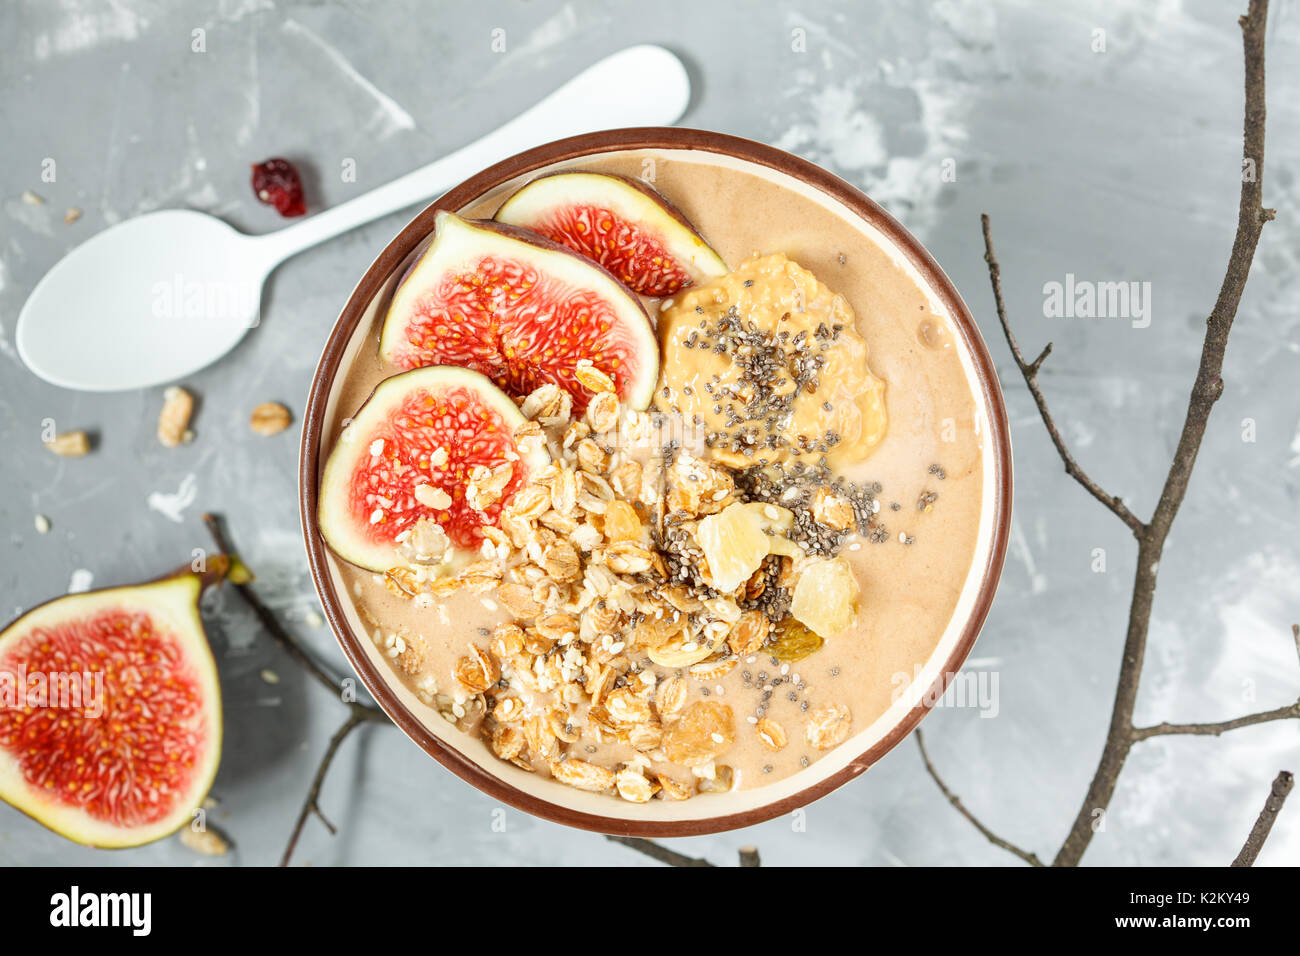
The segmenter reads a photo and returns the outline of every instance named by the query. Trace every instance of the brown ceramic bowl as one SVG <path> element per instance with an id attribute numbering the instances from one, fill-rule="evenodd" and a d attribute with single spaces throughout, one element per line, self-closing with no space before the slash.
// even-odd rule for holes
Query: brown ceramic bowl
<path id="1" fill-rule="evenodd" d="M 487 169 L 446 193 L 412 220 L 366 270 L 327 339 L 304 412 L 300 466 L 300 506 L 311 573 L 328 620 L 344 652 L 374 698 L 398 726 L 429 755 L 470 784 L 511 806 L 553 821 L 598 832 L 659 837 L 694 835 L 754 825 L 809 803 L 861 774 L 914 729 L 963 665 L 989 610 L 1003 565 L 1010 523 L 1012 495 L 1011 455 L 1005 407 L 992 362 L 973 319 L 953 285 L 920 243 L 876 203 L 837 177 L 804 160 L 765 145 L 718 133 L 674 128 L 636 128 L 578 136 L 531 149 Z M 432 233 L 437 211 L 458 211 L 486 197 L 505 195 L 532 177 L 558 168 L 578 167 L 595 155 L 645 149 L 669 161 L 675 155 L 741 169 L 801 191 L 889 244 L 951 321 L 980 419 L 987 429 L 983 458 L 983 500 L 975 556 L 951 622 L 918 676 L 883 715 L 805 770 L 762 787 L 682 802 L 654 801 L 640 806 L 599 794 L 589 794 L 525 772 L 496 759 L 482 743 L 448 725 L 394 678 L 342 590 L 336 559 L 323 543 L 316 519 L 320 470 L 329 451 L 323 441 L 353 409 L 338 408 L 336 380 L 342 367 L 360 348 L 376 346 L 367 330 L 403 272 Z"/>

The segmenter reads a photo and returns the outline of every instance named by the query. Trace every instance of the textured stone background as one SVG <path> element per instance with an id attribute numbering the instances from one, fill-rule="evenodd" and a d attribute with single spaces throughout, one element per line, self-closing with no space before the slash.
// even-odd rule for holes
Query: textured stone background
<path id="1" fill-rule="evenodd" d="M 249 195 L 248 162 L 281 153 L 306 166 L 316 207 L 337 203 L 473 139 L 598 57 L 635 41 L 665 42 L 689 60 L 698 94 L 685 123 L 772 142 L 824 164 L 879 199 L 928 244 L 970 303 L 1003 374 L 1014 430 L 1018 487 L 1013 542 L 1000 594 L 970 667 L 999 677 L 996 720 L 969 708 L 943 708 L 925 723 L 933 756 L 954 788 L 1002 834 L 1045 855 L 1054 852 L 1085 791 L 1106 729 L 1135 553 L 1125 529 L 1065 477 L 997 331 L 981 255 L 978 212 L 992 213 L 1011 313 L 1027 352 L 1056 341 L 1042 383 L 1083 466 L 1146 517 L 1166 469 L 1235 224 L 1242 106 L 1239 2 L 780 3 L 533 3 L 195 2 L 58 0 L 0 6 L 0 202 L 0 616 L 9 617 L 92 573 L 95 585 L 127 583 L 165 572 L 205 543 L 199 511 L 225 511 L 268 598 L 318 654 L 343 666 L 329 631 L 309 626 L 315 604 L 304 562 L 295 501 L 296 431 L 267 441 L 246 429 L 252 404 L 278 398 L 299 412 L 324 337 L 360 271 L 406 219 L 396 215 L 288 262 L 270 282 L 261 326 L 226 360 L 187 381 L 202 399 L 193 445 L 168 452 L 152 438 L 162 390 L 94 397 L 48 387 L 23 369 L 12 348 L 13 321 L 29 289 L 64 252 L 105 226 L 150 209 L 185 206 L 208 210 L 253 233 L 277 228 L 277 217 Z M 1300 187 L 1300 7 L 1276 0 L 1269 32 L 1269 150 L 1264 199 L 1279 215 L 1266 229 L 1227 358 L 1226 387 L 1162 568 L 1139 720 L 1215 720 L 1295 700 L 1300 672 L 1287 627 L 1300 617 L 1300 557 L 1297 552 Z M 395 730 L 373 727 L 348 742 L 322 798 L 340 836 L 309 822 L 297 860 L 314 863 L 642 863 L 642 857 L 594 837 L 507 811 L 504 834 L 490 827 L 495 804 L 438 767 Z M 341 712 L 266 642 L 232 596 L 218 595 L 209 614 L 228 714 L 217 818 L 238 846 L 221 864 L 275 861 L 318 757 Z M 1236 853 L 1278 768 L 1300 769 L 1300 727 L 1293 722 L 1208 738 L 1149 741 L 1134 751 L 1089 864 L 1224 864 Z M 730 864 L 740 843 L 757 843 L 771 864 L 1012 864 L 945 805 L 908 740 L 856 782 L 808 808 L 805 833 L 783 818 L 744 832 L 676 842 L 679 849 Z M 1071 273 L 1092 281 L 1150 281 L 1152 324 L 1044 318 L 1042 285 Z M 195 863 L 175 840 L 115 855 L 77 848 L 0 806 L 0 863 Z M 60 461 L 40 448 L 41 419 L 98 432 L 93 458 Z M 1300 863 L 1300 805 L 1285 811 L 1260 862 Z M 335 171 L 345 157 L 357 160 L 358 182 L 342 183 Z M 57 160 L 57 182 L 39 181 L 43 158 Z M 206 29 L 207 53 L 190 52 L 193 29 Z M 493 29 L 505 30 L 507 52 L 491 52 Z M 27 188 L 48 199 L 42 208 L 20 201 Z M 37 512 L 53 521 L 48 535 L 33 531 Z M 63 224 L 66 206 L 85 209 L 79 223 Z M 1106 551 L 1106 572 L 1091 570 L 1096 548 Z M 941 181 L 944 160 L 955 161 L 956 182 Z M 1094 30 L 1105 30 L 1106 52 L 1093 52 Z M 267 667 L 284 679 L 273 687 L 258 676 Z"/>

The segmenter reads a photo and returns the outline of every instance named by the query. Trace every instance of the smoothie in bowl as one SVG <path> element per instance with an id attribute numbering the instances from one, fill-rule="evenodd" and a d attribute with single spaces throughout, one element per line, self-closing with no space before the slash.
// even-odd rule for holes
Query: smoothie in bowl
<path id="1" fill-rule="evenodd" d="M 634 130 L 586 136 L 530 151 L 455 189 L 415 220 L 368 271 L 331 336 L 310 399 L 302 465 L 304 521 L 316 585 L 343 648 L 383 708 L 423 748 L 473 784 L 527 811 L 592 830 L 669 835 L 745 826 L 810 801 L 862 771 L 911 729 L 963 662 L 991 600 L 1004 553 L 1010 505 L 1010 464 L 1004 409 L 984 346 L 958 295 L 918 244 L 878 207 L 830 175 L 786 154 L 738 139 L 694 131 Z"/>

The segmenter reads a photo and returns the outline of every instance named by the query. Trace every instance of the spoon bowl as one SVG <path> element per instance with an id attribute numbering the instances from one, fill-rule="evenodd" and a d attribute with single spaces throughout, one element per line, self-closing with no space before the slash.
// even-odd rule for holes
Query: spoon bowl
<path id="1" fill-rule="evenodd" d="M 183 377 L 228 353 L 257 322 L 262 283 L 268 270 L 254 243 L 217 218 L 190 210 L 167 210 L 132 219 L 91 238 L 55 265 L 38 283 L 20 312 L 15 338 L 20 357 L 37 375 L 57 385 L 91 391 L 110 391 L 153 385 Z"/>

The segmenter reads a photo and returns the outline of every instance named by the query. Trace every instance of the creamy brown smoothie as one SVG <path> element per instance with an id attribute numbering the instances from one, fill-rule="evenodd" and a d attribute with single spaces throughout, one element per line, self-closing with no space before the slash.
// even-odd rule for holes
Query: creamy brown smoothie
<path id="1" fill-rule="evenodd" d="M 424 720 L 449 720 L 516 766 L 629 801 L 693 798 L 772 783 L 806 768 L 883 714 L 934 652 L 954 613 L 975 554 L 981 519 L 983 443 L 976 404 L 949 321 L 888 251 L 811 199 L 748 172 L 704 162 L 657 159 L 654 184 L 725 261 L 730 273 L 645 303 L 659 335 L 662 362 L 653 405 L 640 415 L 616 407 L 617 425 L 598 431 L 595 419 L 617 405 L 594 401 L 585 415 L 524 403 L 524 415 L 566 434 L 572 471 L 603 475 L 614 497 L 570 526 L 556 524 L 531 562 L 561 580 L 590 571 L 583 536 L 602 542 L 600 568 L 659 576 L 652 590 L 671 612 L 661 619 L 635 610 L 646 593 L 595 599 L 566 619 L 541 611 L 525 620 L 499 572 L 482 587 L 432 582 L 418 563 L 383 574 L 339 563 L 349 594 L 393 674 L 428 707 Z M 381 381 L 398 372 L 378 357 L 379 315 L 359 353 L 338 379 L 338 408 L 352 415 Z M 636 153 L 586 159 L 580 169 L 639 177 L 647 157 Z M 713 618 L 702 639 L 681 628 L 688 617 Z M 497 197 L 460 212 L 490 219 L 501 201 Z M 547 420 L 547 413 L 580 421 L 581 429 Z M 322 437 L 327 450 L 339 440 L 338 426 Z M 578 568 L 561 570 L 572 544 Z M 516 494 L 517 508 L 536 483 Z M 638 564 L 643 547 L 654 563 Z"/>

